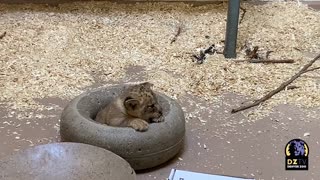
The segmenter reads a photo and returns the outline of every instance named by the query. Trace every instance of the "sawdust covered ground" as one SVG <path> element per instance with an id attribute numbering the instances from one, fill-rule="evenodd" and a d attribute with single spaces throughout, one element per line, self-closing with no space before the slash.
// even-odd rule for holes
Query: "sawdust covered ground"
<path id="1" fill-rule="evenodd" d="M 239 27 L 239 47 L 244 44 L 245 40 L 249 40 L 260 47 L 274 51 L 271 56 L 272 59 L 295 59 L 295 64 L 263 64 L 235 63 L 224 59 L 223 55 L 217 54 L 208 57 L 203 65 L 195 64 L 190 57 L 199 48 L 206 48 L 214 43 L 220 43 L 224 39 L 226 20 L 227 4 L 213 4 L 201 6 L 179 3 L 168 3 L 115 4 L 108 2 L 94 2 L 90 3 L 63 4 L 58 7 L 19 5 L 12 6 L 6 5 L 0 5 L 0 33 L 7 32 L 6 36 L 0 40 L 0 100 L 2 104 L 11 108 L 20 110 L 33 109 L 41 110 L 56 107 L 45 107 L 37 103 L 33 98 L 57 97 L 65 99 L 71 99 L 98 81 L 108 85 L 123 78 L 125 74 L 125 69 L 131 66 L 144 66 L 148 79 L 155 84 L 157 90 L 164 92 L 172 97 L 179 98 L 187 93 L 199 96 L 208 101 L 215 102 L 223 93 L 230 92 L 254 98 L 258 98 L 274 88 L 297 72 L 304 64 L 312 59 L 305 56 L 305 52 L 316 53 L 320 51 L 320 13 L 295 3 L 276 3 L 256 6 L 245 4 L 241 4 L 247 11 L 242 22 Z M 273 107 L 279 104 L 293 104 L 302 107 L 318 107 L 320 103 L 320 93 L 319 70 L 307 73 L 292 84 L 300 88 L 281 92 L 254 110 L 246 111 L 246 115 L 255 118 L 268 114 Z M 175 43 L 169 44 L 179 26 L 183 28 Z M 318 61 L 313 67 L 320 66 Z"/>

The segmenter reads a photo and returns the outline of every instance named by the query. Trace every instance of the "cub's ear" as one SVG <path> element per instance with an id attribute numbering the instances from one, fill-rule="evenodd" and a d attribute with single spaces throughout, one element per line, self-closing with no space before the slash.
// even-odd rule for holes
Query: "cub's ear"
<path id="1" fill-rule="evenodd" d="M 132 111 L 137 109 L 139 104 L 139 101 L 135 99 L 128 97 L 130 98 L 126 98 L 124 102 L 124 105 L 127 110 L 131 110 Z"/>
<path id="2" fill-rule="evenodd" d="M 148 82 L 144 82 L 144 83 L 139 84 L 140 88 L 140 90 L 146 90 L 147 88 L 147 90 L 151 89 L 152 86 L 153 88 L 153 84 Z"/>

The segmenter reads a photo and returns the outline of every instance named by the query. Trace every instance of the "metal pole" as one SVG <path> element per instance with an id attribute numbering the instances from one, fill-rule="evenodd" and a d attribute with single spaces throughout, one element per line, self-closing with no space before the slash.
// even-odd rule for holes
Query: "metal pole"
<path id="1" fill-rule="evenodd" d="M 239 14 L 240 4 L 240 0 L 229 0 L 228 2 L 228 6 L 227 25 L 226 30 L 225 45 L 224 54 L 225 58 L 236 58 L 236 48 L 237 40 L 238 28 Z"/>

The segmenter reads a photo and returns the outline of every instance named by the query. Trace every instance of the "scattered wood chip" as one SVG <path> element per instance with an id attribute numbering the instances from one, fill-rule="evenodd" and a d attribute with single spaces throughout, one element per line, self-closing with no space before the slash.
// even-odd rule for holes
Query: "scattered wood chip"
<path id="1" fill-rule="evenodd" d="M 242 22 L 250 26 L 239 26 L 243 34 L 239 38 L 239 42 L 244 42 L 250 33 L 250 40 L 261 48 L 265 46 L 276 52 L 270 54 L 270 59 L 284 57 L 289 57 L 297 61 L 285 68 L 281 65 L 273 66 L 254 66 L 250 63 L 241 63 L 237 64 L 227 60 L 221 55 L 214 54 L 214 60 L 207 62 L 206 66 L 198 66 L 185 60 L 193 54 L 199 55 L 199 52 L 193 53 L 196 46 L 206 48 L 212 44 L 218 45 L 220 40 L 224 39 L 225 28 L 224 19 L 228 7 L 224 5 L 210 4 L 199 7 L 192 7 L 186 4 L 146 3 L 127 6 L 104 1 L 102 2 L 86 2 L 74 4 L 63 4 L 53 11 L 43 6 L 36 5 L 32 6 L 23 5 L 16 7 L 5 5 L 1 5 L 3 17 L 11 18 L 0 18 L 1 23 L 0 34 L 6 31 L 6 35 L 0 42 L 0 90 L 1 94 L 0 101 L 6 106 L 21 110 L 30 109 L 43 109 L 42 105 L 33 100 L 34 98 L 55 97 L 69 100 L 97 82 L 107 86 L 122 82 L 126 77 L 124 68 L 134 65 L 142 65 L 146 67 L 145 78 L 156 84 L 156 89 L 170 96 L 180 97 L 188 93 L 202 98 L 209 102 L 216 101 L 216 97 L 224 93 L 230 92 L 259 98 L 273 88 L 282 83 L 287 75 L 295 74 L 298 68 L 304 66 L 304 61 L 299 60 L 304 57 L 304 52 L 316 52 L 319 48 L 318 44 L 320 35 L 317 30 L 320 22 L 319 12 L 310 9 L 306 6 L 297 6 L 292 3 L 268 3 L 260 6 L 244 4 L 240 5 L 248 10 Z M 314 78 L 305 78 L 296 83 L 300 88 L 285 93 L 281 93 L 269 103 L 263 104 L 263 108 L 250 112 L 250 119 L 258 118 L 271 112 L 270 109 L 284 101 L 302 107 L 320 107 L 320 93 L 316 87 L 318 79 Z M 176 42 L 170 45 L 170 41 L 176 33 L 179 24 L 172 26 L 178 19 L 187 20 L 188 33 L 183 33 L 186 28 L 182 27 L 182 31 Z M 183 36 L 189 42 L 179 43 Z M 99 31 L 95 25 L 104 26 Z M 106 77 L 103 72 L 113 72 Z M 204 35 L 209 35 L 211 39 L 206 39 Z M 141 12 L 140 9 L 153 9 Z M 209 54 L 206 60 L 212 59 Z M 303 99 L 296 102 L 297 97 Z M 173 57 L 174 53 L 180 57 Z M 200 11 L 205 12 L 198 16 Z M 292 49 L 297 46 L 299 50 Z M 199 85 L 195 84 L 201 79 Z M 239 57 L 245 55 L 239 53 Z M 23 10 L 28 7 L 28 11 Z"/>
<path id="2" fill-rule="evenodd" d="M 4 32 L 0 35 L 0 39 L 3 39 L 5 37 L 6 33 L 7 32 Z"/>
<path id="3" fill-rule="evenodd" d="M 102 73 L 106 76 L 108 76 L 112 74 L 113 73 Z"/>
<path id="4" fill-rule="evenodd" d="M 292 86 L 288 86 L 287 85 L 286 90 L 290 90 L 299 88 L 299 86 L 291 85 Z"/>

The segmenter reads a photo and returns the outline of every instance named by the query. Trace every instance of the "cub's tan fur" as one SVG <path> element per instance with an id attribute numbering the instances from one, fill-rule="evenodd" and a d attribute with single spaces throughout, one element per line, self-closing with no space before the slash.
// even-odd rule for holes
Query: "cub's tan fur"
<path id="1" fill-rule="evenodd" d="M 117 97 L 109 104 L 100 111 L 97 115 L 95 119 L 98 122 L 106 124 L 111 126 L 126 127 L 131 127 L 138 131 L 144 131 L 148 129 L 148 123 L 152 121 L 155 122 L 160 122 L 164 120 L 162 113 L 162 109 L 159 104 L 155 94 L 151 89 L 153 84 L 147 82 L 128 86 L 124 91 L 124 92 Z"/>

